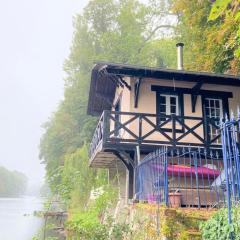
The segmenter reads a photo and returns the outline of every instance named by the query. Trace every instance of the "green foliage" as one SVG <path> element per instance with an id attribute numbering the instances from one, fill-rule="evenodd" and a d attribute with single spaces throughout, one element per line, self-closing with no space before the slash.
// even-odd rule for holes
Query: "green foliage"
<path id="1" fill-rule="evenodd" d="M 114 240 L 120 240 L 124 239 L 124 236 L 128 234 L 130 232 L 130 228 L 128 224 L 124 223 L 117 223 L 119 224 L 114 224 L 113 229 L 111 236 L 111 239 Z"/>
<path id="2" fill-rule="evenodd" d="M 96 170 L 92 169 L 88 167 L 89 162 L 88 155 L 88 149 L 86 145 L 84 145 L 73 153 L 65 156 L 65 162 L 64 167 L 59 167 L 58 171 L 56 171 L 56 175 L 52 176 L 56 178 L 58 177 L 62 180 L 56 185 L 56 189 L 59 194 L 64 201 L 68 203 L 70 202 L 72 208 L 79 206 L 82 206 L 83 209 L 88 201 L 91 190 L 100 186 L 106 183 L 106 171 L 99 171 L 99 173 L 96 177 Z"/>
<path id="3" fill-rule="evenodd" d="M 218 0 L 214 2 L 212 7 L 211 12 L 209 16 L 209 20 L 216 22 L 220 22 L 218 31 L 215 32 L 215 39 L 224 38 L 224 45 L 227 51 L 231 54 L 231 58 L 226 60 L 226 62 L 230 61 L 231 71 L 236 74 L 239 73 L 240 65 L 240 9 L 239 11 L 240 4 L 239 0 L 224 0 L 220 1 Z"/>
<path id="4" fill-rule="evenodd" d="M 179 16 L 178 18 L 179 22 L 177 28 L 177 34 L 179 37 L 179 41 L 184 42 L 185 46 L 184 55 L 184 67 L 185 69 L 201 71 L 212 71 L 214 67 L 214 58 L 213 54 L 209 54 L 208 47 L 207 37 L 212 27 L 208 20 L 208 16 L 210 12 L 211 7 L 211 3 L 208 1 L 191 1 L 190 5 L 188 0 L 173 0 L 173 11 Z M 211 45 L 214 43 L 210 43 Z"/>
<path id="5" fill-rule="evenodd" d="M 24 194 L 26 190 L 27 186 L 27 178 L 23 173 L 16 171 L 10 171 L 3 167 L 0 167 L 0 197 L 16 197 Z"/>
<path id="6" fill-rule="evenodd" d="M 211 20 L 216 20 L 220 15 L 224 13 L 224 12 L 232 1 L 233 0 L 216 0 L 213 5 L 208 19 Z"/>
<path id="7" fill-rule="evenodd" d="M 179 35 L 179 39 L 185 43 L 184 59 L 185 63 L 185 68 L 190 70 L 205 71 L 224 73 L 238 74 L 240 70 L 240 53 L 239 49 L 240 40 L 239 29 L 240 23 L 239 14 L 239 0 L 218 0 L 213 3 L 210 1 L 199 1 L 179 0 L 173 0 L 173 10 L 179 17 L 179 22 L 177 30 L 177 34 Z"/>
<path id="8" fill-rule="evenodd" d="M 90 240 L 88 239 L 97 240 L 103 240 L 107 239 L 107 230 L 104 225 L 103 225 L 99 222 L 98 217 L 95 212 L 90 211 L 74 215 L 71 221 L 69 222 L 67 227 L 72 234 L 72 236 L 76 237 L 75 239 L 83 239 Z M 74 239 L 73 237 L 70 239 Z"/>
<path id="9" fill-rule="evenodd" d="M 67 228 L 70 233 L 69 239 L 98 240 L 104 240 L 109 239 L 108 236 L 109 231 L 112 220 L 102 224 L 102 218 L 106 215 L 108 210 L 116 204 L 116 199 L 117 195 L 115 190 L 105 186 L 103 194 L 99 196 L 96 200 L 91 202 L 87 209 L 83 210 L 79 212 L 75 212 L 71 218 L 66 225 Z M 125 225 L 121 225 L 115 224 L 113 230 L 113 239 L 120 240 L 123 233 L 126 232 L 127 227 Z"/>
<path id="10" fill-rule="evenodd" d="M 228 225 L 228 210 L 225 208 L 221 209 L 211 218 L 206 222 L 201 224 L 202 238 L 204 240 L 217 240 L 215 239 L 222 240 L 228 240 L 233 239 L 229 236 L 233 235 L 235 240 L 240 239 L 240 218 L 239 220 L 240 212 L 240 207 L 237 207 L 232 209 L 232 224 Z"/>

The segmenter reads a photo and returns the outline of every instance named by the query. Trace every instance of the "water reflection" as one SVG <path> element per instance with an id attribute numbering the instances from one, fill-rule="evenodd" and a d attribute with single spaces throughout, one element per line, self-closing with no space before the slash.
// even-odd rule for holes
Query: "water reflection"
<path id="1" fill-rule="evenodd" d="M 0 240 L 31 240 L 33 236 L 37 233 L 40 228 L 42 223 L 42 219 L 33 216 L 33 212 L 37 210 L 37 211 L 42 210 L 42 200 L 34 197 L 25 197 L 21 198 L 0 198 Z"/>

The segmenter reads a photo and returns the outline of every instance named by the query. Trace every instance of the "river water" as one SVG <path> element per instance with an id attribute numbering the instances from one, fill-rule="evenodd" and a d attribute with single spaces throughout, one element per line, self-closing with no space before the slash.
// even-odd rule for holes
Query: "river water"
<path id="1" fill-rule="evenodd" d="M 31 240 L 34 235 L 38 232 L 41 227 L 42 223 L 42 219 L 33 216 L 33 212 L 36 211 L 42 210 L 42 206 L 43 204 L 42 200 L 34 197 L 23 197 L 21 198 L 0 198 L 0 240 Z"/>

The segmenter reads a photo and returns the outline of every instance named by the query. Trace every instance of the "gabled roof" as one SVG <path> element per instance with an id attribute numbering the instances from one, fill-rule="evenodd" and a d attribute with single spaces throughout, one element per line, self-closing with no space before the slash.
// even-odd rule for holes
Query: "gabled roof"
<path id="1" fill-rule="evenodd" d="M 97 62 L 94 67 L 92 71 L 89 96 L 87 113 L 91 115 L 97 116 L 101 114 L 103 110 L 110 110 L 112 106 L 111 107 L 115 93 L 116 87 L 120 85 L 120 86 L 124 86 L 129 87 L 123 80 L 124 76 L 147 78 L 151 78 L 165 80 L 185 81 L 189 82 L 215 84 L 223 85 L 240 86 L 240 76 L 229 75 L 223 74 L 218 74 L 202 72 L 198 72 L 179 70 L 156 68 L 140 66 L 124 64 L 120 64 L 104 62 Z"/>

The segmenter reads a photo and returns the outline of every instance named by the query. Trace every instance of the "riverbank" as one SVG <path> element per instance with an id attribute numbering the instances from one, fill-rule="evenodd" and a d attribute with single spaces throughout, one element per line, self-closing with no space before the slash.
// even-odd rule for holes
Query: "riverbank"
<path id="1" fill-rule="evenodd" d="M 33 240 L 49 240 L 47 239 L 56 240 L 65 240 L 66 238 L 66 233 L 64 228 L 64 224 L 67 218 L 67 213 L 65 209 L 65 205 L 60 201 L 56 198 L 52 197 L 54 198 L 49 198 L 45 199 L 44 203 L 44 207 L 42 211 L 35 212 L 35 215 L 42 219 L 42 225 L 39 229 L 37 233 L 34 237 Z"/>

